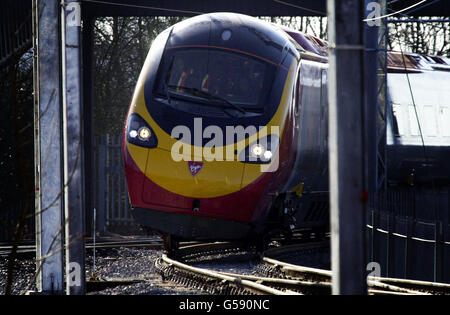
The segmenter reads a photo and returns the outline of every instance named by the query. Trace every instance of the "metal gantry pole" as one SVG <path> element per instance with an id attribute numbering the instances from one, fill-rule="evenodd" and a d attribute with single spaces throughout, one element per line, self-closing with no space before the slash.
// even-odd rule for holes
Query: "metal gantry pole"
<path id="1" fill-rule="evenodd" d="M 379 251 L 374 247 L 378 245 L 379 234 L 376 229 L 378 222 L 379 215 L 378 211 L 382 208 L 383 203 L 386 199 L 387 169 L 386 157 L 387 123 L 386 115 L 388 106 L 386 85 L 387 71 L 387 55 L 386 46 L 387 28 L 386 19 L 377 18 L 385 15 L 387 10 L 386 5 L 386 0 L 365 0 L 365 18 L 374 20 L 366 20 L 364 24 L 365 40 L 365 44 L 366 48 L 365 53 L 365 100 L 366 104 L 365 108 L 366 128 L 367 175 L 368 191 L 371 198 L 370 204 L 372 213 L 372 221 L 371 262 L 380 263 L 379 258 L 376 254 Z M 389 272 L 390 261 L 393 259 L 393 255 L 388 255 L 387 264 L 387 269 L 383 272 Z M 390 251 L 392 248 L 392 240 L 390 237 L 389 241 Z M 392 218 L 393 223 L 396 218 Z"/>
<path id="2" fill-rule="evenodd" d="M 35 129 L 35 159 L 36 233 L 37 291 L 46 294 L 63 294 L 63 289 L 63 217 L 62 144 L 61 133 L 62 119 L 61 121 L 60 64 L 61 57 L 59 42 L 59 0 L 33 0 L 33 23 L 34 39 L 33 43 L 35 55 L 34 66 Z"/>
<path id="3" fill-rule="evenodd" d="M 378 185 L 377 184 L 378 177 L 377 148 L 378 141 L 377 140 L 378 94 L 378 47 L 379 27 L 381 24 L 381 20 L 375 20 L 364 23 L 364 33 L 366 50 L 365 51 L 365 104 L 366 138 L 367 176 L 368 192 L 375 197 Z M 381 7 L 377 0 L 365 0 L 365 17 L 371 17 L 373 12 L 379 8 L 379 13 L 381 13 Z"/>
<path id="4" fill-rule="evenodd" d="M 84 175 L 83 166 L 84 155 L 82 137 L 82 80 L 81 47 L 81 12 L 80 1 L 67 0 L 61 3 L 62 67 L 63 95 L 63 108 L 64 162 L 65 200 L 65 217 L 66 221 L 65 232 L 66 249 L 65 253 L 66 265 L 66 294 L 85 294 L 85 243 L 84 239 L 85 233 L 84 191 Z"/>
<path id="5" fill-rule="evenodd" d="M 83 116 L 82 121 L 84 125 L 82 130 L 83 130 L 84 163 L 85 187 L 84 193 L 85 201 L 86 216 L 85 220 L 86 226 L 85 228 L 88 235 L 91 233 L 92 229 L 91 225 L 93 221 L 91 209 L 93 209 L 95 192 L 95 175 L 93 166 L 94 156 L 93 144 L 94 142 L 92 129 L 93 123 L 93 101 L 94 97 L 93 90 L 93 75 L 94 71 L 92 71 L 94 62 L 93 54 L 94 40 L 94 18 L 82 16 L 82 45 L 83 83 L 82 87 L 83 101 L 82 108 Z"/>
<path id="6" fill-rule="evenodd" d="M 365 244 L 364 237 L 365 227 L 367 194 L 365 178 L 366 166 L 364 135 L 364 79 L 363 74 L 364 56 L 363 33 L 363 9 L 364 1 L 356 0 L 328 0 L 329 42 L 330 48 L 329 67 L 329 146 L 331 241 L 332 263 L 332 288 L 333 294 L 367 294 Z"/>
<path id="7" fill-rule="evenodd" d="M 379 24 L 378 31 L 378 45 L 377 43 L 378 53 L 377 55 L 378 59 L 377 92 L 377 112 L 376 116 L 377 128 L 377 156 L 376 160 L 377 166 L 377 179 L 376 181 L 377 197 L 376 203 L 378 208 L 387 197 L 387 188 L 388 176 L 386 147 L 387 145 L 387 130 L 388 114 L 391 110 L 391 108 L 387 86 L 387 82 L 388 62 L 387 53 L 389 32 L 387 19 L 383 19 Z M 381 8 L 381 16 L 385 15 L 388 11 L 387 6 L 387 0 L 379 0 L 379 4 Z"/>

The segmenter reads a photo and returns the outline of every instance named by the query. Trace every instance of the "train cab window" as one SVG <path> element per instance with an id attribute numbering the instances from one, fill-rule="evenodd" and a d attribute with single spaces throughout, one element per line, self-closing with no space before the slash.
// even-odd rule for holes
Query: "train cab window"
<path id="1" fill-rule="evenodd" d="M 193 101 L 198 98 L 213 100 L 222 100 L 236 104 L 245 109 L 263 110 L 273 74 L 273 66 L 261 60 L 245 55 L 217 49 L 170 49 L 166 51 L 159 72 L 154 92 L 161 95 L 169 93 L 174 96 L 181 97 L 185 96 L 189 100 Z"/>

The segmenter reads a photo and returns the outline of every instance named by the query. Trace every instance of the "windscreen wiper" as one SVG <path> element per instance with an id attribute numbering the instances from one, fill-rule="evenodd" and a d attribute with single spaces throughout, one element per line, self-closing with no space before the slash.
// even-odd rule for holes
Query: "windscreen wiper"
<path id="1" fill-rule="evenodd" d="M 247 111 L 238 105 L 233 103 L 229 101 L 224 98 L 202 91 L 196 88 L 179 86 L 169 85 L 168 84 L 168 88 L 179 89 L 190 92 L 193 96 L 197 96 L 209 99 L 221 101 L 221 102 L 226 104 L 234 108 L 245 115 L 247 113 Z"/>
<path id="2" fill-rule="evenodd" d="M 167 99 L 169 104 L 171 104 L 171 99 L 169 89 L 167 83 L 168 82 L 165 82 L 163 88 L 164 86 L 165 94 L 165 95 Z M 160 94 L 159 92 L 158 94 Z"/>
<path id="3" fill-rule="evenodd" d="M 171 100 L 170 95 L 168 81 L 169 80 L 168 76 L 167 76 L 164 83 L 164 87 L 167 99 L 168 99 L 168 103 L 171 104 Z M 171 59 L 168 71 L 168 73 L 171 73 L 173 67 L 174 61 L 174 56 L 172 56 Z"/>

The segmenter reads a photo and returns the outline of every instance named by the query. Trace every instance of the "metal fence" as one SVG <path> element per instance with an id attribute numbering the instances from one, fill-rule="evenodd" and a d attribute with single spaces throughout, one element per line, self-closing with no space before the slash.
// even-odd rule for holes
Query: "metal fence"
<path id="1" fill-rule="evenodd" d="M 96 172 L 94 203 L 97 210 L 97 228 L 101 231 L 109 231 L 113 232 L 118 231 L 122 232 L 131 231 L 135 232 L 137 227 L 136 223 L 130 213 L 130 207 L 122 159 L 121 148 L 121 135 L 111 135 L 107 134 L 100 137 L 96 138 L 94 144 L 94 164 Z"/>
<path id="2" fill-rule="evenodd" d="M 0 68 L 8 64 L 10 58 L 14 56 L 14 54 L 19 54 L 19 55 L 30 48 L 32 43 L 32 21 L 31 17 L 32 11 L 32 4 L 30 0 L 17 0 L 13 1 L 0 1 Z"/>
<path id="3" fill-rule="evenodd" d="M 450 211 L 449 188 L 441 188 L 437 189 L 423 189 L 393 190 L 380 196 L 378 205 L 372 205 L 367 217 L 367 234 L 368 260 L 380 264 L 382 276 L 450 283 L 450 230 L 449 215 Z"/>
<path id="4" fill-rule="evenodd" d="M 15 240 L 15 233 L 19 222 L 23 224 L 23 228 L 21 232 L 20 239 L 28 241 L 34 239 L 35 228 L 34 230 L 35 222 L 34 217 L 29 213 L 34 208 L 30 205 L 22 205 L 25 209 L 25 213 L 22 213 L 24 209 L 18 204 L 5 207 L 0 209 L 0 242 L 10 242 Z M 22 216 L 25 215 L 25 218 Z"/>

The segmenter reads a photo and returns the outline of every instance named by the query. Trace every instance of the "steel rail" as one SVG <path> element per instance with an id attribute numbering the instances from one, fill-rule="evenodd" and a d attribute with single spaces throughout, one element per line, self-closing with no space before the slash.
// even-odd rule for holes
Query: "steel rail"
<path id="1" fill-rule="evenodd" d="M 419 290 L 425 290 L 442 293 L 450 294 L 450 284 L 441 283 L 424 281 L 417 280 L 403 279 L 394 278 L 374 277 L 369 277 L 369 280 L 372 280 L 395 285 L 400 285 L 404 287 L 411 288 Z"/>
<path id="2" fill-rule="evenodd" d="M 179 259 L 190 260 L 202 257 L 212 256 L 215 255 L 240 251 L 241 250 L 248 250 L 248 246 L 244 244 L 233 243 L 227 242 L 214 242 L 212 243 L 201 243 L 179 247 L 178 249 L 174 251 L 169 253 L 170 256 Z"/>
<path id="3" fill-rule="evenodd" d="M 322 241 L 308 242 L 295 244 L 285 245 L 278 247 L 270 248 L 265 251 L 264 252 L 264 256 L 278 256 L 286 253 L 295 252 L 301 251 L 316 250 L 329 247 L 330 243 L 329 239 L 326 241 Z"/>
<path id="4" fill-rule="evenodd" d="M 224 272 L 217 271 L 217 273 L 228 276 L 234 277 L 238 277 L 242 279 L 253 281 L 264 282 L 277 283 L 284 284 L 297 285 L 310 286 L 325 287 L 329 287 L 331 283 L 321 282 L 312 282 L 299 280 L 289 279 L 276 278 L 264 277 L 255 276 L 251 275 L 239 274 Z"/>
<path id="5" fill-rule="evenodd" d="M 234 277 L 238 277 L 245 280 L 254 281 L 258 283 L 265 284 L 263 283 L 269 284 L 273 286 L 280 286 L 285 288 L 289 288 L 293 290 L 312 290 L 324 292 L 331 293 L 331 283 L 321 282 L 315 282 L 299 280 L 278 278 L 262 277 L 250 275 L 237 274 L 224 272 L 217 272 L 219 273 L 228 276 Z"/>
<path id="6" fill-rule="evenodd" d="M 286 271 L 302 273 L 303 274 L 309 274 L 313 275 L 328 278 L 326 279 L 331 278 L 332 273 L 328 270 L 302 266 L 291 264 L 279 261 L 271 258 L 265 257 L 263 257 L 263 261 L 272 265 L 274 265 L 274 267 L 278 267 Z"/>
<path id="7" fill-rule="evenodd" d="M 407 293 L 395 292 L 382 290 L 372 289 L 368 289 L 368 294 L 371 295 L 390 295 L 409 296 L 412 295 Z"/>
<path id="8" fill-rule="evenodd" d="M 148 241 L 142 240 L 130 241 L 116 241 L 96 243 L 96 248 L 115 248 L 119 247 L 132 248 L 136 247 L 157 249 L 161 248 L 163 243 L 156 240 Z M 17 252 L 19 254 L 23 254 L 32 253 L 36 251 L 35 245 L 19 245 Z M 8 256 L 12 249 L 12 246 L 0 246 L 0 256 Z M 89 243 L 85 247 L 86 249 L 90 249 L 94 247 L 94 245 Z"/>
<path id="9" fill-rule="evenodd" d="M 289 286 L 292 289 L 308 288 L 313 289 L 331 290 L 331 282 L 315 282 L 289 279 L 285 279 L 265 277 L 261 277 L 250 275 L 245 275 L 225 272 L 213 271 L 207 271 L 211 272 L 235 279 L 247 280 L 261 284 L 265 283 L 269 283 L 273 285 Z M 385 292 L 396 293 L 402 293 L 410 295 L 430 295 L 426 293 L 414 290 L 404 288 L 374 280 L 368 280 L 368 284 L 373 292 L 377 294 L 388 294 Z M 331 280 L 331 273 L 326 270 L 287 264 L 285 270 L 290 271 L 304 272 L 323 276 Z M 265 261 L 275 262 L 277 266 L 281 266 L 276 260 L 268 259 Z M 197 267 L 189 267 L 194 269 Z"/>
<path id="10" fill-rule="evenodd" d="M 407 289 L 392 285 L 391 285 L 377 281 L 371 280 L 367 280 L 368 287 L 369 286 L 387 290 L 392 292 L 403 293 L 411 295 L 431 295 L 431 294 L 418 291 L 414 290 Z"/>
<path id="11" fill-rule="evenodd" d="M 230 276 L 209 270 L 190 266 L 169 258 L 166 254 L 162 254 L 162 259 L 165 263 L 178 268 L 182 270 L 197 274 L 211 278 L 216 279 L 227 282 L 231 284 L 243 287 L 257 293 L 276 295 L 300 295 L 300 293 L 289 291 L 283 291 L 266 286 L 258 283 L 237 277 Z"/>
<path id="12" fill-rule="evenodd" d="M 402 279 L 378 277 L 369 276 L 367 280 L 369 286 L 385 289 L 379 292 L 388 290 L 391 292 L 419 295 L 427 295 L 432 294 L 429 292 L 436 292 L 450 294 L 450 285 L 448 284 Z M 332 272 L 327 270 L 295 265 L 279 261 L 268 257 L 264 257 L 263 261 L 277 268 L 294 278 L 299 275 L 301 275 L 303 279 L 305 276 L 310 276 L 315 277 L 324 281 L 323 283 L 331 282 Z"/>
<path id="13" fill-rule="evenodd" d="M 155 240 L 148 242 L 142 240 L 140 241 L 123 241 L 105 242 L 97 243 L 96 246 L 98 248 L 105 248 L 126 247 L 152 247 L 159 248 L 162 246 L 162 242 L 155 241 Z M 19 245 L 18 249 L 21 253 L 32 252 L 36 251 L 36 245 Z M 0 255 L 7 255 L 11 251 L 12 247 L 8 245 L 6 246 L 0 246 Z M 92 248 L 95 246 L 92 244 L 86 244 L 85 248 Z"/>

